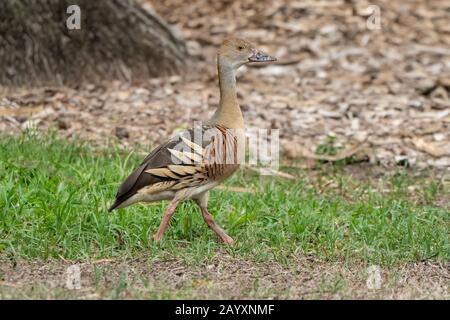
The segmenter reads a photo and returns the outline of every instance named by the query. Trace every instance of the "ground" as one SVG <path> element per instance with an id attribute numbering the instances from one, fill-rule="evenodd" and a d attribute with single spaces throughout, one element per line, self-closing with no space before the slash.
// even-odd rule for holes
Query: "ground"
<path id="1" fill-rule="evenodd" d="M 177 28 L 187 41 L 191 58 L 186 57 L 187 73 L 177 76 L 129 82 L 82 83 L 78 87 L 0 88 L 0 298 L 384 298 L 449 299 L 450 121 L 450 10 L 448 1 L 277 1 L 265 2 L 223 1 L 206 5 L 206 0 L 186 1 L 154 1 L 154 9 Z M 204 224 L 194 204 L 187 203 L 179 208 L 161 245 L 150 242 L 148 237 L 156 230 L 166 203 L 136 206 L 106 214 L 118 185 L 155 145 L 174 132 L 206 119 L 219 104 L 214 54 L 217 46 L 228 33 L 247 37 L 262 49 L 280 59 L 267 67 L 245 67 L 238 75 L 238 94 L 247 124 L 256 128 L 280 129 L 281 171 L 290 175 L 262 177 L 246 167 L 219 189 L 212 192 L 210 211 L 237 242 L 231 247 L 222 246 Z M 67 267 L 74 265 L 81 267 L 81 290 L 67 289 Z M 375 4 L 381 9 L 381 28 L 368 28 L 369 4 Z M 330 163 L 316 157 L 333 157 Z"/>
<path id="2" fill-rule="evenodd" d="M 198 265 L 190 265 L 179 259 L 175 258 L 162 261 L 154 261 L 149 257 L 139 259 L 115 260 L 107 259 L 80 263 L 82 281 L 80 290 L 69 290 L 66 286 L 67 269 L 74 263 L 57 260 L 42 262 L 22 262 L 15 266 L 5 265 L 2 270 L 4 279 L 1 284 L 0 298 L 30 298 L 51 299 L 75 298 L 88 299 L 168 299 L 332 299 L 449 299 L 449 276 L 448 265 L 434 262 L 424 262 L 412 263 L 396 268 L 380 268 L 382 282 L 380 288 L 367 289 L 368 268 L 359 264 L 346 265 L 341 262 L 329 263 L 309 257 L 291 258 L 287 267 L 273 261 L 255 262 L 234 257 L 220 248 L 212 260 Z"/>
<path id="3" fill-rule="evenodd" d="M 272 176 L 260 176 L 253 171 L 244 168 L 221 188 L 212 192 L 209 210 L 236 241 L 233 246 L 223 246 L 206 226 L 194 204 L 186 203 L 179 207 L 161 244 L 155 244 L 150 238 L 157 228 L 166 203 L 133 206 L 108 215 L 107 208 L 113 199 L 118 181 L 138 163 L 142 156 L 136 153 L 124 153 L 118 148 L 100 149 L 75 139 L 68 141 L 43 133 L 35 132 L 16 137 L 5 137 L 0 140 L 0 205 L 1 209 L 0 240 L 0 296 L 4 298 L 123 298 L 431 298 L 449 298 L 450 255 L 448 231 L 450 187 L 448 173 L 436 169 L 412 172 L 405 168 L 384 169 L 371 165 L 353 165 L 320 163 L 313 169 L 281 168 L 294 179 Z M 81 290 L 66 289 L 67 267 L 72 265 L 81 266 Z M 375 289 L 366 284 L 371 275 L 380 279 Z M 370 268 L 380 270 L 374 275 Z"/>

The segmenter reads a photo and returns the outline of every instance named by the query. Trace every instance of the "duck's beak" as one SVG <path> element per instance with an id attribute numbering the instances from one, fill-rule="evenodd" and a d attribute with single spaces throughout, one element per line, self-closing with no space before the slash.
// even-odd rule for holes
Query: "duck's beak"
<path id="1" fill-rule="evenodd" d="M 262 52 L 257 50 L 253 50 L 253 55 L 247 59 L 251 62 L 265 62 L 276 61 L 277 59 Z"/>

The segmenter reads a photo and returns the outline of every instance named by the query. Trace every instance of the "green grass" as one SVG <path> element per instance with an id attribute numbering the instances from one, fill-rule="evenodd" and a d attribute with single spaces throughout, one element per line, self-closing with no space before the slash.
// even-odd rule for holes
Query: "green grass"
<path id="1" fill-rule="evenodd" d="M 301 171 L 293 172 L 300 177 L 295 182 L 269 177 L 261 178 L 247 171 L 236 174 L 226 185 L 258 189 L 258 194 L 213 190 L 209 206 L 216 219 L 237 242 L 231 247 L 222 246 L 202 220 L 196 206 L 188 201 L 179 207 L 161 244 L 150 242 L 148 237 L 156 231 L 166 203 L 151 205 L 137 205 L 108 214 L 106 209 L 112 201 L 118 185 L 142 159 L 142 155 L 126 154 L 115 147 L 102 150 L 96 149 L 76 141 L 66 141 L 50 136 L 41 139 L 25 135 L 21 137 L 0 137 L 0 257 L 34 259 L 59 258 L 79 260 L 147 255 L 156 260 L 179 256 L 188 263 L 196 263 L 212 257 L 218 250 L 223 250 L 234 256 L 264 261 L 274 259 L 287 263 L 291 254 L 312 254 L 326 260 L 364 261 L 386 265 L 407 261 L 416 261 L 430 258 L 448 261 L 450 257 L 449 236 L 449 207 L 435 205 L 436 199 L 449 199 L 449 186 L 427 176 L 414 176 L 406 171 L 386 176 L 382 186 L 390 191 L 381 192 L 378 181 L 359 182 L 355 180 L 338 168 L 330 166 L 323 167 L 318 177 L 312 177 L 310 173 Z M 408 186 L 419 185 L 420 189 L 410 193 Z"/>

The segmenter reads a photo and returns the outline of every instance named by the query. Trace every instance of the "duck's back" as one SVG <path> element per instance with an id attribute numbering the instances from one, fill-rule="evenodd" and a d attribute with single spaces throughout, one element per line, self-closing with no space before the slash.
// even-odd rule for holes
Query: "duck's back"
<path id="1" fill-rule="evenodd" d="M 201 127 L 188 130 L 177 135 L 155 149 L 146 157 L 138 168 L 126 178 L 120 187 L 116 195 L 116 200 L 109 210 L 128 205 L 140 201 L 151 201 L 171 198 L 177 193 L 185 189 L 190 189 L 186 193 L 186 197 L 194 195 L 197 190 L 206 191 L 209 186 L 213 187 L 234 173 L 239 167 L 242 157 L 240 152 L 243 141 L 243 132 L 226 128 L 219 125 L 206 125 Z M 135 201 L 130 201 L 134 197 Z"/>

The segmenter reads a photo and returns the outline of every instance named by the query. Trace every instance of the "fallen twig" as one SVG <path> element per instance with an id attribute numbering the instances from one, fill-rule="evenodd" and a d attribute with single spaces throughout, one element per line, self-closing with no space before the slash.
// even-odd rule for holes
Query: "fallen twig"
<path id="1" fill-rule="evenodd" d="M 287 179 L 291 180 L 295 180 L 297 178 L 296 177 L 290 174 L 283 172 L 270 168 L 257 168 L 246 165 L 245 168 L 258 173 L 261 175 L 271 175 L 276 176 Z"/>
<path id="2" fill-rule="evenodd" d="M 434 157 L 441 157 L 446 155 L 450 155 L 450 150 L 447 148 L 439 146 L 439 145 L 428 142 L 426 142 L 423 138 L 419 138 L 415 137 L 417 138 L 412 139 L 412 142 L 418 150 L 425 152 L 429 154 Z"/>
<path id="3" fill-rule="evenodd" d="M 218 189 L 225 191 L 228 191 L 242 193 L 247 193 L 256 194 L 257 192 L 257 190 L 249 188 L 240 187 L 226 186 L 219 186 L 215 188 Z"/>

